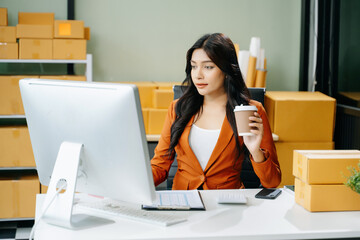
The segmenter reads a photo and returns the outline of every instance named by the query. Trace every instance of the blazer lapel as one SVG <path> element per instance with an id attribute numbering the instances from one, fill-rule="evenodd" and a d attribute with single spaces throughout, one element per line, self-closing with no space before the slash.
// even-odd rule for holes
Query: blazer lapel
<path id="1" fill-rule="evenodd" d="M 230 124 L 228 121 L 226 116 L 225 116 L 220 133 L 219 137 L 214 149 L 206 166 L 204 170 L 205 173 L 208 169 L 209 169 L 219 156 L 222 153 L 229 143 L 233 136 L 233 132 Z"/>

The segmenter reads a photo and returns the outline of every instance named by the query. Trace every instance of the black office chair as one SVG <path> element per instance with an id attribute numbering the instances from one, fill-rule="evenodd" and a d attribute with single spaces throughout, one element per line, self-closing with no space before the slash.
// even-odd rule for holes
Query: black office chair
<path id="1" fill-rule="evenodd" d="M 245 158 L 242 165 L 242 169 L 240 175 L 245 188 L 259 188 L 261 185 L 260 181 L 258 177 L 255 173 L 250 160 L 248 150 L 246 155 L 245 153 Z M 251 96 L 251 98 L 262 103 L 264 106 L 264 97 L 266 89 L 264 88 L 248 88 L 250 92 Z M 169 171 L 167 182 L 167 188 L 170 189 L 172 188 L 173 180 L 177 170 L 177 161 L 175 156 L 175 159 Z M 179 85 L 174 85 L 173 87 L 174 95 L 174 99 L 180 98 L 182 95 L 185 88 Z"/>

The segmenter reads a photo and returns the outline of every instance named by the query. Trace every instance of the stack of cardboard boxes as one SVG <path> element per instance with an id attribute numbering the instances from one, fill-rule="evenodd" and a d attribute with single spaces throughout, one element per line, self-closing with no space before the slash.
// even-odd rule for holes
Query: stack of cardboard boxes
<path id="1" fill-rule="evenodd" d="M 295 177 L 295 201 L 309 211 L 351 211 L 360 210 L 360 195 L 343 184 L 351 173 L 347 167 L 357 167 L 360 160 L 360 150 L 325 150 L 321 151 L 317 150 L 299 150 L 294 152 L 293 167 L 293 173 Z"/>
<path id="2" fill-rule="evenodd" d="M 86 59 L 86 41 L 90 39 L 90 28 L 84 26 L 84 22 L 76 20 L 54 20 L 54 13 L 44 13 L 18 12 L 18 22 L 17 26 L 8 26 L 7 13 L 7 8 L 0 8 L 0 59 L 55 59 L 59 60 L 64 59 Z M 18 44 L 16 39 L 19 39 Z"/>
<path id="3" fill-rule="evenodd" d="M 161 133 L 166 116 L 170 104 L 173 100 L 174 96 L 173 89 L 172 90 L 173 85 L 180 85 L 180 82 L 131 82 L 131 84 L 135 84 L 138 88 L 144 121 L 145 130 L 147 135 L 157 135 Z"/>
<path id="4" fill-rule="evenodd" d="M 279 186 L 290 185 L 294 185 L 294 177 L 292 173 L 293 165 L 293 150 L 329 150 L 334 148 L 333 135 L 335 123 L 335 111 L 336 103 L 335 99 L 318 92 L 278 92 L 268 91 L 265 96 L 265 108 L 267 112 L 271 129 L 279 137 L 279 141 L 275 142 L 279 161 L 282 172 L 282 180 Z"/>

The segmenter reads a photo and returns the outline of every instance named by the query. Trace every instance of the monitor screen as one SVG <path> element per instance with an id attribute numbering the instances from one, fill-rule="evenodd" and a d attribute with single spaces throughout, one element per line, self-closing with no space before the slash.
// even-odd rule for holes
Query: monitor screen
<path id="1" fill-rule="evenodd" d="M 44 186 L 49 184 L 60 147 L 65 142 L 82 144 L 82 148 L 76 185 L 76 191 L 93 194 L 120 200 L 143 204 L 150 204 L 156 197 L 142 115 L 138 91 L 135 85 L 110 83 L 93 83 L 36 79 L 25 79 L 20 81 L 20 89 L 37 169 L 40 181 Z"/>

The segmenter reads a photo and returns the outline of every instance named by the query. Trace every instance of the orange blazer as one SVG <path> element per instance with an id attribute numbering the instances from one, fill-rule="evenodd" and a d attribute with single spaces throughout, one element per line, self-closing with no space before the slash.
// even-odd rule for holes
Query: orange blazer
<path id="1" fill-rule="evenodd" d="M 240 177 L 240 173 L 244 154 L 241 155 L 235 166 L 233 161 L 236 157 L 236 144 L 232 129 L 226 117 L 223 122 L 218 140 L 207 164 L 204 171 L 201 166 L 191 148 L 188 141 L 190 130 L 194 119 L 194 115 L 185 128 L 175 149 L 177 156 L 178 168 L 173 181 L 173 190 L 183 190 L 196 189 L 202 185 L 204 189 L 231 189 L 244 188 Z M 254 170 L 259 178 L 262 185 L 267 188 L 278 186 L 281 180 L 281 172 L 277 157 L 276 151 L 266 113 L 261 103 L 251 100 L 250 104 L 256 106 L 263 121 L 264 131 L 264 135 L 260 146 L 264 153 L 265 161 L 258 163 L 254 161 L 250 155 L 250 157 Z M 153 176 L 155 185 L 157 185 L 167 179 L 170 167 L 175 159 L 167 157 L 167 151 L 170 144 L 171 126 L 175 119 L 175 106 L 177 99 L 171 103 L 157 147 L 155 149 L 155 154 L 151 162 Z M 239 136 L 240 145 L 243 146 L 243 138 Z"/>

